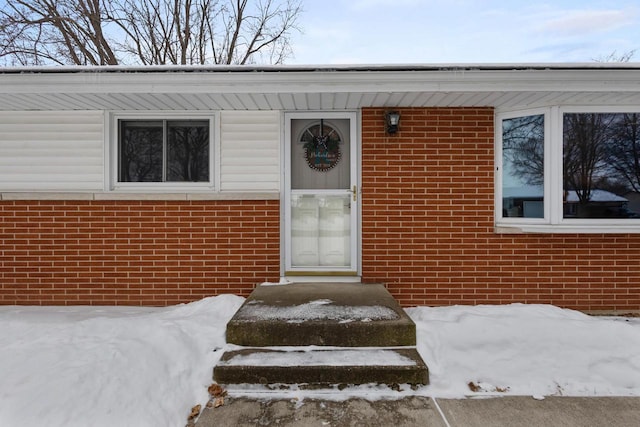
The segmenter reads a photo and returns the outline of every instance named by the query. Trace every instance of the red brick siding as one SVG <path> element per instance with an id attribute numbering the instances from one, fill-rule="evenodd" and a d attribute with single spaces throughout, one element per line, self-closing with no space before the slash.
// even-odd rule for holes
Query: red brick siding
<path id="1" fill-rule="evenodd" d="M 195 202 L 143 201 L 0 201 L 0 304 L 67 305 L 166 305 L 187 302 L 222 293 L 248 294 L 258 282 L 278 280 L 279 275 L 279 205 L 277 201 L 217 201 Z"/>
<path id="2" fill-rule="evenodd" d="M 504 235 L 494 234 L 494 111 L 490 108 L 449 108 L 401 109 L 400 132 L 395 135 L 384 134 L 383 110 L 371 108 L 362 112 L 362 194 L 363 280 L 367 282 L 384 282 L 403 306 L 424 305 L 532 303 L 545 303 L 587 311 L 606 310 L 640 310 L 640 235 L 562 235 L 536 234 Z"/>

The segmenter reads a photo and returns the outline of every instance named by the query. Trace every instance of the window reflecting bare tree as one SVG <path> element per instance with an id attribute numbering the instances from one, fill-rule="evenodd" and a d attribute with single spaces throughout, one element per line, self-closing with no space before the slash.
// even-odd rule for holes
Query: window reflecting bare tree
<path id="1" fill-rule="evenodd" d="M 502 175 L 503 179 L 503 217 L 520 217 L 539 218 L 544 216 L 544 133 L 544 115 L 531 115 L 506 119 L 502 121 L 503 165 Z"/>
<path id="2" fill-rule="evenodd" d="M 167 181 L 209 181 L 209 124 L 205 121 L 197 122 L 168 122 L 168 132 L 167 155 L 168 158 L 167 173 Z"/>
<path id="3" fill-rule="evenodd" d="M 170 121 L 120 120 L 119 161 L 119 182 L 209 182 L 210 144 L 209 120 L 174 120 Z"/>
<path id="4" fill-rule="evenodd" d="M 563 157 L 563 166 L 564 188 L 575 191 L 578 199 L 583 204 L 589 202 L 596 178 L 606 169 L 606 159 L 609 128 L 613 120 L 613 115 L 605 114 L 584 113 L 580 114 L 565 114 L 563 126 L 564 132 Z"/>
<path id="5" fill-rule="evenodd" d="M 119 181 L 124 182 L 161 182 L 163 177 L 163 126 L 161 121 L 154 122 L 142 121 L 122 121 L 120 125 L 119 164 Z"/>
<path id="6" fill-rule="evenodd" d="M 611 125 L 611 133 L 610 142 L 607 147 L 607 158 L 617 180 L 624 185 L 628 185 L 628 190 L 632 190 L 636 192 L 640 192 L 640 113 L 625 113 L 623 114 L 617 114 L 615 122 Z"/>
<path id="7" fill-rule="evenodd" d="M 506 161 L 511 174 L 522 182 L 528 185 L 542 185 L 544 181 L 544 115 L 533 115 L 503 120 L 503 153 L 504 157 L 503 161 Z"/>
<path id="8" fill-rule="evenodd" d="M 607 113 L 592 112 L 588 113 L 563 113 L 563 198 L 565 218 L 640 218 L 640 113 Z M 544 202 L 544 117 L 540 115 L 508 118 L 502 121 L 503 141 L 503 200 L 503 217 L 542 217 Z"/>
<path id="9" fill-rule="evenodd" d="M 566 113 L 563 118 L 564 134 L 563 153 L 563 166 L 565 217 L 594 218 L 622 218 L 637 217 L 637 212 L 629 204 L 628 193 L 639 189 L 640 165 L 640 146 L 639 135 L 640 125 L 637 113 Z"/>

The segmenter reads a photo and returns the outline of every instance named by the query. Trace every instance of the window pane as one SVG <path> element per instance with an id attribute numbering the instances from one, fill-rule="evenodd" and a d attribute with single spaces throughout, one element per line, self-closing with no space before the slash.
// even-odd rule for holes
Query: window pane
<path id="1" fill-rule="evenodd" d="M 189 181 L 194 182 L 209 181 L 209 122 L 205 120 L 198 121 L 171 121 L 167 123 L 168 133 L 167 156 L 167 181 Z"/>
<path id="2" fill-rule="evenodd" d="M 119 182 L 162 182 L 163 154 L 163 127 L 161 121 L 120 121 L 119 171 Z"/>
<path id="3" fill-rule="evenodd" d="M 348 267 L 351 263 L 351 233 L 350 229 L 351 207 L 351 194 L 335 195 L 294 194 L 291 200 L 291 235 L 292 267 L 299 267 L 314 268 L 321 267 Z"/>
<path id="4" fill-rule="evenodd" d="M 502 138 L 503 142 L 502 175 L 502 217 L 544 218 L 544 115 L 533 115 L 502 120 Z"/>
<path id="5" fill-rule="evenodd" d="M 640 208 L 640 113 L 571 113 L 563 116 L 563 191 L 564 218 L 639 218 Z"/>

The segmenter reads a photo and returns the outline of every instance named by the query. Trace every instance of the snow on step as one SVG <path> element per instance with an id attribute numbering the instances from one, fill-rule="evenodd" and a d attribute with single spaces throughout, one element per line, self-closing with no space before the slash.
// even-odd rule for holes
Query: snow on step
<path id="1" fill-rule="evenodd" d="M 370 350 L 331 350 L 309 351 L 261 351 L 234 355 L 229 360 L 223 361 L 219 365 L 249 366 L 253 365 L 264 366 L 353 366 L 357 360 L 357 366 L 416 366 L 416 361 L 393 350 L 383 349 L 374 349 Z"/>
<path id="2" fill-rule="evenodd" d="M 428 384 L 428 369 L 415 348 L 331 349 L 305 351 L 256 348 L 247 348 L 226 352 L 214 369 L 214 381 L 223 384 L 304 384 L 310 385 L 361 384 L 375 383 L 382 384 L 413 384 L 417 385 Z"/>
<path id="3" fill-rule="evenodd" d="M 376 320 L 394 320 L 399 319 L 399 315 L 393 309 L 379 305 L 369 306 L 356 306 L 334 305 L 334 301 L 327 299 L 319 299 L 302 304 L 290 306 L 281 306 L 265 305 L 262 301 L 256 300 L 250 301 L 239 310 L 234 319 L 240 321 L 271 321 L 278 320 L 293 323 L 297 323 L 318 320 L 346 322 L 368 322 Z"/>
<path id="4" fill-rule="evenodd" d="M 314 284 L 290 284 L 282 286 L 258 286 L 227 324 L 227 343 L 248 347 L 302 346 L 311 345 L 337 347 L 385 347 L 416 346 L 416 336 L 415 325 L 384 286 L 341 283 L 318 283 Z"/>

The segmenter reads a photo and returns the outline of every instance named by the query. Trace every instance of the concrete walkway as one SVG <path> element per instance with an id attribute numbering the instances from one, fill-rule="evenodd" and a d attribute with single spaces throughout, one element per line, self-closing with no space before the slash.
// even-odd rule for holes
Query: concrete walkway
<path id="1" fill-rule="evenodd" d="M 262 400 L 228 397 L 223 407 L 205 409 L 195 427 L 254 426 L 358 426 L 368 427 L 383 426 L 402 427 L 406 426 L 435 427 L 534 427 L 542 426 L 557 427 L 640 427 L 640 398 L 621 397 L 609 398 L 548 397 L 543 400 L 536 400 L 530 397 L 513 397 L 481 398 L 457 400 L 421 397 L 407 397 L 400 400 L 385 400 L 369 401 L 361 399 L 351 399 L 343 402 L 309 399 L 303 401 L 272 399 Z"/>

